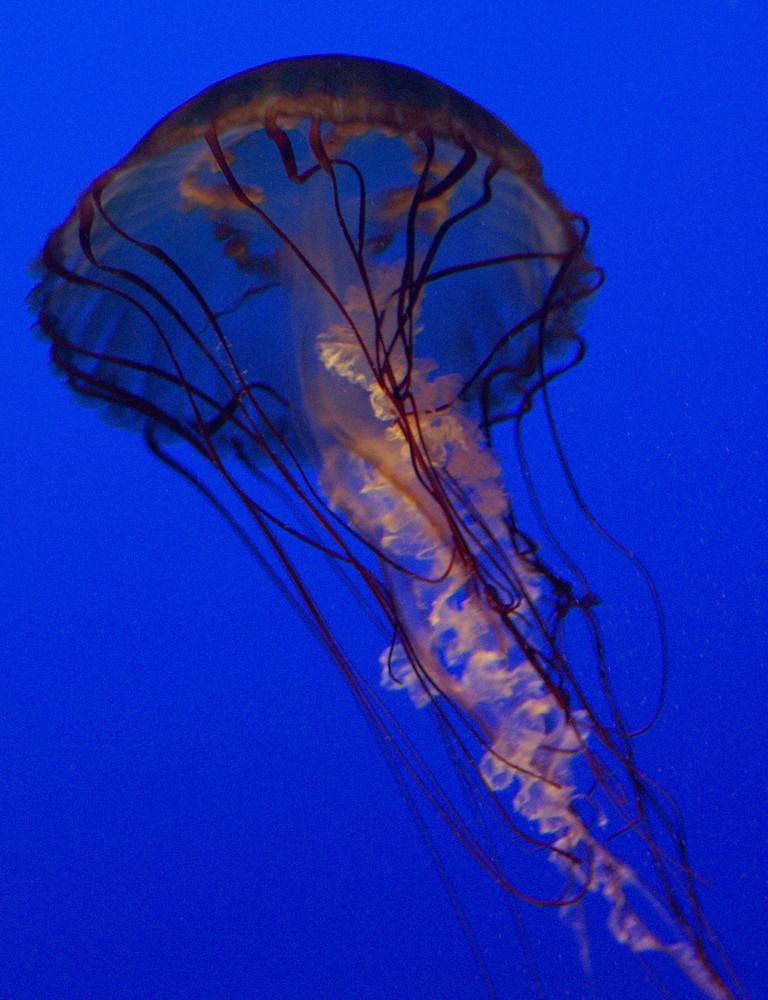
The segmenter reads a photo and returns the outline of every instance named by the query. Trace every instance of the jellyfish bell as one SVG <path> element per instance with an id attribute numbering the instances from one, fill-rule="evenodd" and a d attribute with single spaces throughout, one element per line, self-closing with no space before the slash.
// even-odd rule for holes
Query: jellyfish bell
<path id="1" fill-rule="evenodd" d="M 351 57 L 315 57 L 275 62 L 216 84 L 166 117 L 119 163 L 92 184 L 44 247 L 31 303 L 56 365 L 78 397 L 99 407 L 107 420 L 143 432 L 153 451 L 193 481 L 231 521 L 327 648 L 405 782 L 419 790 L 474 859 L 510 894 L 531 897 L 516 881 L 508 843 L 537 846 L 561 877 L 559 890 L 543 902 L 567 914 L 601 897 L 610 934 L 634 953 L 666 955 L 706 996 L 722 1000 L 738 995 L 719 969 L 685 861 L 684 841 L 660 796 L 634 765 L 632 737 L 610 692 L 588 590 L 549 569 L 516 516 L 507 472 L 494 443 L 508 421 L 517 426 L 554 377 L 579 362 L 584 348 L 576 330 L 583 304 L 601 282 L 585 251 L 587 226 L 545 187 L 536 157 L 499 119 L 451 89 L 405 67 Z M 334 634 L 321 598 L 302 578 L 296 553 L 304 547 L 330 561 L 365 598 L 384 637 L 379 664 L 359 664 Z M 444 788 L 388 705 L 404 698 L 433 715 L 460 771 L 470 812 L 481 809 L 490 822 L 480 834 L 455 793 Z M 594 656 L 609 705 L 608 720 L 591 704 L 581 666 L 564 653 L 563 622 L 572 613 L 583 617 L 594 634 Z M 221 480 L 243 512 L 239 521 L 207 481 L 176 456 L 181 442 Z M 622 857 L 621 842 L 629 838 L 643 848 L 656 883 L 646 885 Z"/>

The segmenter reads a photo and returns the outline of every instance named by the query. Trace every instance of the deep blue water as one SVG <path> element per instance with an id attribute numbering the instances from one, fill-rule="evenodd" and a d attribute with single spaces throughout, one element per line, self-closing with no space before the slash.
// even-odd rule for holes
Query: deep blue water
<path id="1" fill-rule="evenodd" d="M 767 798 L 765 721 L 768 657 L 766 325 L 766 14 L 751 2 L 672 4 L 657 12 L 596 5 L 453 5 L 358 4 L 354 16 L 323 0 L 308 8 L 275 3 L 101 4 L 75 1 L 65 9 L 48 1 L 12 15 L 2 73 L 6 108 L 2 351 L 0 649 L 0 1000 L 302 1000 L 306 998 L 481 1000 L 485 996 L 451 907 L 395 785 L 340 677 L 216 514 L 148 454 L 140 440 L 78 407 L 48 370 L 45 348 L 28 333 L 26 265 L 86 183 L 117 159 L 165 112 L 218 78 L 283 55 L 343 51 L 400 61 L 440 78 L 496 112 L 538 153 L 550 186 L 591 221 L 593 258 L 606 270 L 607 281 L 584 321 L 589 356 L 554 393 L 557 417 L 574 474 L 600 521 L 647 563 L 663 599 L 669 631 L 672 674 L 663 718 L 639 746 L 640 763 L 679 802 L 707 916 L 753 1000 L 768 995 L 768 882 L 763 861 Z M 589 917 L 594 979 L 584 975 L 573 935 L 554 914 L 519 909 L 550 1000 L 640 1000 L 657 996 L 631 955 L 611 943 L 598 904 Z M 654 676 L 635 590 L 560 502 L 544 466 L 542 489 L 581 565 L 609 600 L 607 629 L 628 705 L 642 705 Z M 500 1000 L 535 998 L 505 901 L 447 844 L 447 863 L 497 976 Z M 375 680 L 380 643 L 361 626 L 359 657 Z"/>

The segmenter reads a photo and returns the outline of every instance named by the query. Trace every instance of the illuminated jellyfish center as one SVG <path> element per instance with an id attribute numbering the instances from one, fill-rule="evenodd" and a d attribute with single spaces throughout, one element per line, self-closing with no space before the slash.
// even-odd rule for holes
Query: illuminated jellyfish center
<path id="1" fill-rule="evenodd" d="M 514 784 L 514 807 L 552 846 L 551 860 L 591 892 L 600 892 L 610 905 L 609 927 L 617 940 L 637 951 L 664 951 L 706 992 L 715 998 L 725 996 L 689 942 L 663 943 L 633 910 L 625 894 L 628 886 L 638 887 L 633 871 L 593 838 L 574 809 L 575 783 L 571 766 L 589 734 L 588 714 L 582 710 L 568 711 L 522 651 L 538 642 L 539 597 L 548 588 L 531 562 L 518 550 L 506 519 L 511 507 L 500 467 L 478 425 L 457 397 L 461 377 L 435 374 L 435 362 L 405 350 L 386 305 L 397 300 L 403 271 L 387 266 L 371 274 L 368 296 L 360 286 L 347 288 L 343 304 L 348 322 L 334 324 L 317 335 L 317 355 L 330 379 L 320 405 L 312 409 L 323 443 L 319 479 L 331 503 L 387 559 L 386 573 L 401 629 L 398 642 L 380 656 L 383 687 L 407 691 L 417 708 L 444 697 L 473 721 L 485 747 L 478 768 L 489 788 L 498 793 Z M 510 610 L 500 616 L 495 584 L 513 591 Z M 414 342 L 418 345 L 418 303 L 412 310 Z M 374 361 L 383 349 L 387 361 L 384 373 Z M 409 386 L 400 406 L 396 387 Z M 347 386 L 335 384 L 337 379 L 354 387 L 354 405 Z"/>
<path id="2" fill-rule="evenodd" d="M 353 326 L 337 323 L 317 337 L 318 355 L 327 373 L 354 386 L 365 405 L 351 407 L 344 388 L 330 386 L 322 408 L 313 411 L 326 434 L 319 480 L 332 504 L 389 562 L 387 575 L 401 625 L 400 641 L 381 655 L 383 687 L 407 691 L 418 708 L 444 697 L 473 721 L 486 748 L 478 764 L 484 781 L 497 793 L 514 784 L 514 808 L 550 840 L 553 861 L 611 903 L 610 927 L 617 938 L 637 950 L 668 950 L 628 907 L 624 887 L 635 883 L 633 873 L 592 838 L 572 806 L 576 789 L 571 767 L 589 732 L 586 711 L 567 711 L 521 650 L 538 642 L 537 602 L 546 585 L 530 562 L 518 552 L 505 517 L 511 508 L 499 465 L 480 430 L 457 398 L 460 377 L 434 374 L 434 361 L 404 357 L 396 347 L 388 359 L 390 378 L 402 385 L 408 367 L 409 403 L 399 409 L 370 366 L 375 347 L 369 303 L 359 288 L 349 290 L 344 305 Z M 489 598 L 488 585 L 496 581 L 500 587 L 513 588 L 510 630 Z M 383 273 L 375 301 L 391 301 L 397 290 L 398 271 Z M 686 945 L 680 945 L 682 962 L 696 959 Z"/>
<path id="3" fill-rule="evenodd" d="M 583 250 L 585 223 L 565 210 L 543 183 L 537 159 L 499 120 L 459 94 L 416 72 L 370 60 L 320 56 L 271 64 L 215 85 L 161 121 L 120 164 L 95 181 L 43 249 L 41 282 L 30 298 L 57 365 L 78 395 L 103 407 L 107 419 L 143 431 L 154 450 L 169 460 L 174 441 L 184 440 L 231 485 L 266 544 L 265 564 L 277 562 L 323 642 L 351 680 L 353 673 L 283 540 L 302 540 L 359 574 L 393 639 L 379 660 L 385 689 L 407 691 L 416 706 L 430 706 L 461 733 L 482 787 L 530 823 L 566 879 L 565 904 L 591 891 L 608 901 L 610 932 L 634 951 L 665 952 L 710 998 L 733 998 L 706 956 L 695 895 L 687 885 L 680 890 L 641 813 L 649 796 L 625 751 L 629 736 L 600 727 L 560 649 L 557 624 L 569 605 L 517 526 L 499 461 L 489 446 L 489 430 L 524 412 L 550 377 L 579 359 L 576 312 L 597 281 Z M 666 944 L 638 917 L 627 895 L 638 879 L 598 838 L 579 818 L 574 760 L 588 754 L 597 781 L 618 782 L 631 805 L 612 820 L 639 829 L 659 874 L 660 900 L 648 897 L 672 930 Z M 303 511 L 294 524 L 264 508 L 247 476 L 254 474 Z"/>

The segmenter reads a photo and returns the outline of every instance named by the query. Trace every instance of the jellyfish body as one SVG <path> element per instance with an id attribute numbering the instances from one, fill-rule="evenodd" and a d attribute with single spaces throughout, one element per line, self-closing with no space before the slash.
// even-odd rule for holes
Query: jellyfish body
<path id="1" fill-rule="evenodd" d="M 432 711 L 505 835 L 539 843 L 563 876 L 562 892 L 550 903 L 566 911 L 592 892 L 605 900 L 611 934 L 635 952 L 664 952 L 710 998 L 734 997 L 705 950 L 705 931 L 677 833 L 669 836 L 681 859 L 679 873 L 655 838 L 650 817 L 658 802 L 633 765 L 631 741 L 616 708 L 608 724 L 601 723 L 561 645 L 562 622 L 571 610 L 589 616 L 587 599 L 546 567 L 519 525 L 490 432 L 506 421 L 519 422 L 552 378 L 578 361 L 583 349 L 576 330 L 580 304 L 600 282 L 584 251 L 586 227 L 545 188 L 536 158 L 499 120 L 455 92 L 411 70 L 370 60 L 325 56 L 273 63 L 217 84 L 167 117 L 120 163 L 93 183 L 42 251 L 42 278 L 31 300 L 56 365 L 79 396 L 101 406 L 108 420 L 143 431 L 153 448 L 170 462 L 174 443 L 184 441 L 231 486 L 263 542 L 264 560 L 276 566 L 373 724 L 389 734 L 397 761 L 495 881 L 515 893 L 514 880 L 463 819 L 338 643 L 291 555 L 296 542 L 323 552 L 370 596 L 387 641 L 379 665 L 382 687 Z M 647 889 L 606 841 L 622 827 L 643 839 L 659 884 Z M 596 788 L 592 823 L 581 816 L 576 762 L 587 762 Z M 632 904 L 632 895 L 649 898 L 669 932 L 653 931 Z M 256 481 L 289 500 L 275 513 L 252 486 Z"/>

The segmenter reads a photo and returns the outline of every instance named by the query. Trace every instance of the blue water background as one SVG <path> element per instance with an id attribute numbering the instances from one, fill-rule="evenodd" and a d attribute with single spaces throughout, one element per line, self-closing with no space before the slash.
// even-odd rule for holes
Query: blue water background
<path id="1" fill-rule="evenodd" d="M 662 596 L 670 628 L 671 676 L 663 719 L 640 745 L 640 762 L 680 803 L 707 913 L 753 1000 L 768 996 L 768 882 L 765 865 L 768 653 L 766 225 L 768 26 L 763 4 L 735 1 L 661 4 L 329 2 L 62 3 L 41 0 L 5 11 L 2 144 L 3 194 L 0 470 L 0 1000 L 481 1000 L 485 996 L 451 907 L 396 788 L 336 670 L 214 512 L 148 455 L 140 439 L 105 425 L 74 402 L 49 371 L 45 348 L 28 333 L 26 265 L 90 179 L 117 160 L 164 113 L 215 80 L 276 57 L 339 51 L 391 59 L 431 73 L 490 108 L 532 146 L 564 203 L 591 219 L 593 255 L 608 277 L 584 324 L 589 357 L 554 393 L 557 418 L 577 481 L 601 522 L 647 562 Z M 589 916 L 595 979 L 584 976 L 574 938 L 555 914 L 521 911 L 551 1000 L 640 1000 L 657 996 L 630 955 L 610 941 L 599 902 Z M 577 558 L 611 602 L 608 627 L 626 706 L 643 706 L 657 678 L 637 593 L 544 480 L 541 487 Z M 448 845 L 447 862 L 497 977 L 500 1000 L 535 998 L 504 900 Z M 360 634 L 360 664 L 375 680 L 380 641 Z"/>

